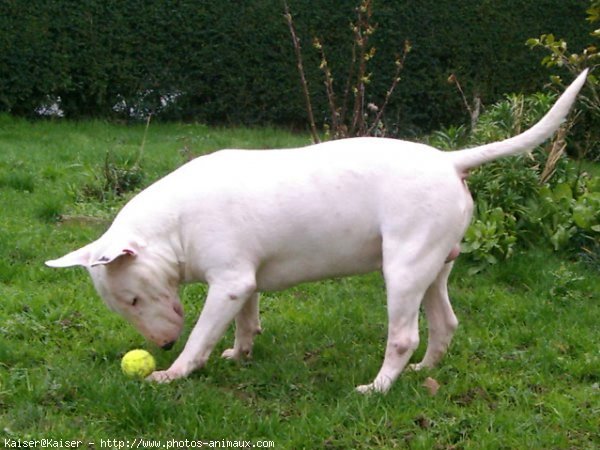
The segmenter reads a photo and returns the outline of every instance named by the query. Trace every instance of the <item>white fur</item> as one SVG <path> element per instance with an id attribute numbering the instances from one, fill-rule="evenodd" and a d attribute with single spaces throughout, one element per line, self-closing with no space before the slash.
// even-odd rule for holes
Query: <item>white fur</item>
<path id="1" fill-rule="evenodd" d="M 222 356 L 235 359 L 251 353 L 254 335 L 260 332 L 257 292 L 284 289 L 301 282 L 382 270 L 385 277 L 389 318 L 388 341 L 382 368 L 373 383 L 358 388 L 359 392 L 387 391 L 406 365 L 419 341 L 417 318 L 422 299 L 429 323 L 429 342 L 425 357 L 414 369 L 436 365 L 448 347 L 457 322 L 447 294 L 447 281 L 460 241 L 471 219 L 472 201 L 464 180 L 469 169 L 493 159 L 528 150 L 547 139 L 562 122 L 585 79 L 585 72 L 571 86 L 542 121 L 526 133 L 503 142 L 448 154 L 424 145 L 390 139 L 360 138 L 335 141 L 300 149 L 248 151 L 226 150 L 193 160 L 141 192 L 122 209 L 107 232 L 95 242 L 47 264 L 54 267 L 81 265 L 87 268 L 99 293 L 110 307 L 126 317 L 145 337 L 163 347 L 176 340 L 183 328 L 183 310 L 176 290 L 181 282 L 208 282 L 208 294 L 202 313 L 178 359 L 167 370 L 154 372 L 148 379 L 163 382 L 182 377 L 203 366 L 228 325 L 236 319 L 235 345 Z"/>

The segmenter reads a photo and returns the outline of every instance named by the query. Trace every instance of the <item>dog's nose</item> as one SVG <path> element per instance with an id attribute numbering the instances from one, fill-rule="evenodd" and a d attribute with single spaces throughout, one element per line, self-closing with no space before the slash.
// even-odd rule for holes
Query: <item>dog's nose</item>
<path id="1" fill-rule="evenodd" d="M 172 341 L 172 342 L 167 343 L 161 346 L 162 349 L 165 350 L 171 350 L 174 345 L 176 341 Z"/>

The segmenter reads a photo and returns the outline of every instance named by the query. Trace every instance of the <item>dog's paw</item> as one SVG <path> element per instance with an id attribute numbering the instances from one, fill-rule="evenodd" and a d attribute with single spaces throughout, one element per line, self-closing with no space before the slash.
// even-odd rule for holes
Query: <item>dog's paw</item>
<path id="1" fill-rule="evenodd" d="M 229 348 L 224 351 L 221 355 L 222 358 L 232 360 L 239 360 L 241 356 L 240 353 L 233 348 Z"/>
<path id="2" fill-rule="evenodd" d="M 423 370 L 430 369 L 434 368 L 434 365 L 422 361 L 422 362 L 411 364 L 406 367 L 407 372 L 408 371 L 415 371 L 415 372 Z"/>
<path id="3" fill-rule="evenodd" d="M 243 358 L 251 358 L 251 352 L 250 350 L 244 351 L 239 349 L 233 348 L 229 348 L 231 349 L 227 349 L 222 353 L 221 357 L 225 359 L 237 361 L 241 360 Z"/>
<path id="4" fill-rule="evenodd" d="M 145 379 L 146 381 L 158 383 L 162 384 L 169 383 L 174 380 L 181 377 L 167 370 L 165 371 L 155 371 L 147 377 Z"/>
<path id="5" fill-rule="evenodd" d="M 356 392 L 365 395 L 373 394 L 374 390 L 373 384 L 370 384 L 366 385 L 362 385 L 358 386 L 355 388 Z"/>
<path id="6" fill-rule="evenodd" d="M 381 383 L 376 380 L 373 383 L 364 385 L 357 386 L 355 390 L 359 393 L 364 395 L 379 394 L 385 394 L 391 388 L 391 383 Z"/>

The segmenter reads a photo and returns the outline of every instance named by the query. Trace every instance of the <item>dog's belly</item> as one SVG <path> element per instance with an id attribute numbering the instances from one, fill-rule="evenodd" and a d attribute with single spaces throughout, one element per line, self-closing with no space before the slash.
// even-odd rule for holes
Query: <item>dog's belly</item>
<path id="1" fill-rule="evenodd" d="M 382 263 L 381 236 L 374 236 L 357 238 L 356 236 L 341 235 L 334 239 L 328 239 L 326 235 L 321 239 L 310 242 L 303 240 L 296 246 L 289 246 L 279 253 L 272 255 L 261 262 L 256 274 L 257 288 L 261 291 L 270 291 L 284 289 L 302 282 L 367 273 L 380 269 Z"/>

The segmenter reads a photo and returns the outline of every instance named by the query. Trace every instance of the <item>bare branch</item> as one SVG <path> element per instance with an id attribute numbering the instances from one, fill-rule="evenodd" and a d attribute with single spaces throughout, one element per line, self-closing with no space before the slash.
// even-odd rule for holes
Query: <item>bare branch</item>
<path id="1" fill-rule="evenodd" d="M 292 16 L 289 10 L 287 2 L 283 0 L 285 14 L 284 15 L 290 30 L 296 56 L 297 66 L 299 73 L 306 104 L 307 113 L 309 121 L 312 138 L 314 143 L 318 143 L 320 142 L 314 118 L 307 81 L 305 75 L 302 58 L 300 42 L 297 36 L 293 22 Z"/>
<path id="2" fill-rule="evenodd" d="M 395 62 L 396 68 L 393 80 L 391 85 L 386 94 L 383 105 L 379 109 L 378 113 L 370 127 L 367 131 L 367 134 L 371 134 L 374 129 L 378 125 L 382 118 L 386 107 L 392 94 L 401 78 L 400 77 L 400 72 L 403 70 L 405 61 L 408 54 L 411 50 L 410 42 L 407 39 L 404 44 L 403 53 L 401 57 L 397 58 Z"/>
<path id="3" fill-rule="evenodd" d="M 460 95 L 464 105 L 470 117 L 471 131 L 475 128 L 480 114 L 481 104 L 481 98 L 477 95 L 474 96 L 474 108 L 472 108 L 468 101 L 460 84 L 458 79 L 455 74 L 451 74 L 448 79 L 448 83 L 455 84 Z"/>
<path id="4" fill-rule="evenodd" d="M 369 22 L 372 14 L 371 5 L 371 0 L 363 0 L 357 10 L 358 14 L 357 22 L 354 27 L 355 40 L 358 48 L 358 57 L 359 67 L 354 90 L 355 99 L 353 111 L 352 124 L 350 128 L 350 136 L 364 135 L 366 130 L 364 124 L 364 105 L 365 85 L 368 78 L 366 74 L 367 52 L 367 46 L 369 37 L 373 30 L 370 26 Z"/>
<path id="5" fill-rule="evenodd" d="M 333 132 L 333 138 L 336 139 L 346 137 L 343 132 L 342 128 L 340 127 L 339 114 L 335 99 L 335 93 L 333 87 L 333 78 L 327 60 L 324 49 L 318 38 L 314 38 L 313 45 L 319 52 L 321 57 L 320 69 L 324 71 L 325 78 L 324 82 L 331 116 L 331 124 Z"/>

